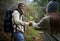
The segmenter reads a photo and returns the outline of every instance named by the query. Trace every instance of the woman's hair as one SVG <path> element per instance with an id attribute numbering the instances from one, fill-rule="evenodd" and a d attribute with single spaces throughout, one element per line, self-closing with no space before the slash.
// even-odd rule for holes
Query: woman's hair
<path id="1" fill-rule="evenodd" d="M 50 21 L 51 33 L 56 33 L 54 34 L 60 33 L 60 16 L 56 14 L 52 15 L 51 14 Z"/>

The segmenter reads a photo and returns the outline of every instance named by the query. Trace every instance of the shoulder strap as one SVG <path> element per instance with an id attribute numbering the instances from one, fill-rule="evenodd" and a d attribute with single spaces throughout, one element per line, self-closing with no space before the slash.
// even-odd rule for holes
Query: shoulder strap
<path id="1" fill-rule="evenodd" d="M 18 9 L 14 9 L 17 10 L 20 14 L 20 16 L 23 15 L 22 11 Z"/>
<path id="2" fill-rule="evenodd" d="M 22 11 L 18 10 L 20 9 L 14 9 L 17 10 L 20 14 L 20 18 L 21 16 L 23 21 L 23 19 L 22 15 L 23 15 Z M 17 28 L 17 27 L 20 28 L 17 26 L 18 25 L 14 23 L 16 26 L 16 33 L 18 31 Z"/>

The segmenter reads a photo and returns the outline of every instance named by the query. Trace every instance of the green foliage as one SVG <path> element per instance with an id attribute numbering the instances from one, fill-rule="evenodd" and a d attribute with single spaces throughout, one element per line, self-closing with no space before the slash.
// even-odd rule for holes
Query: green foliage
<path id="1" fill-rule="evenodd" d="M 60 14 L 60 0 L 57 0 L 58 4 L 58 10 Z"/>
<path id="2" fill-rule="evenodd" d="M 0 36 L 0 41 L 6 41 L 5 36 L 4 38 L 1 34 Z"/>
<path id="3" fill-rule="evenodd" d="M 31 35 L 26 35 L 25 37 L 25 41 L 31 41 L 31 37 L 32 39 Z"/>
<path id="4" fill-rule="evenodd" d="M 25 15 L 28 21 L 33 20 L 34 21 L 35 20 L 36 22 L 36 19 L 40 20 L 40 18 L 44 16 L 41 11 L 43 10 L 40 9 L 40 5 L 37 5 L 40 3 L 30 3 L 30 4 L 26 6 L 25 11 Z M 26 27 L 27 29 L 25 37 L 25 41 L 32 41 L 32 37 L 37 36 L 37 34 L 41 31 L 34 30 L 33 27 Z"/>
<path id="5" fill-rule="evenodd" d="M 41 6 L 45 6 L 47 4 L 48 0 L 38 0 L 37 2 L 38 4 L 37 5 Z"/>
<path id="6" fill-rule="evenodd" d="M 25 36 L 25 41 L 32 41 L 33 37 L 36 36 L 37 36 L 37 34 L 41 31 L 34 30 L 33 27 L 27 27 L 27 32 L 26 30 L 27 34 Z"/>
<path id="7" fill-rule="evenodd" d="M 34 20 L 38 22 L 37 20 L 39 20 L 44 16 L 46 11 L 45 12 L 46 8 L 47 3 L 51 0 L 38 0 L 37 2 L 33 2 L 28 5 L 24 4 L 26 5 L 25 10 L 25 14 L 24 14 L 26 18 L 25 22 L 26 21 L 32 21 L 30 20 L 34 21 Z M 32 41 L 32 37 L 37 35 L 40 31 L 34 30 L 33 27 L 26 27 L 27 29 L 26 33 L 27 32 L 25 36 L 25 41 Z M 0 2 L 4 1 L 6 5 L 6 1 L 8 4 L 8 6 L 14 3 L 13 2 L 12 0 L 0 0 Z M 59 5 L 59 9 L 58 7 L 60 13 L 60 0 L 57 0 Z M 24 1 L 25 3 L 25 0 L 21 0 L 19 1 Z M 0 17 L 0 21 L 3 21 L 1 19 Z M 3 40 L 5 39 L 1 40 L 1 41 L 5 41 Z M 16 0 L 18 1 L 20 0 Z"/>

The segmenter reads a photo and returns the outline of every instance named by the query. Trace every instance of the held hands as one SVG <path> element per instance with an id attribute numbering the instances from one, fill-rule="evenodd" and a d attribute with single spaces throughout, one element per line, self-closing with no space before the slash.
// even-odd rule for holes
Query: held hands
<path id="1" fill-rule="evenodd" d="M 32 26 L 33 25 L 33 21 L 30 21 L 29 24 L 29 26 Z"/>
<path id="2" fill-rule="evenodd" d="M 32 26 L 34 28 L 39 28 L 38 24 L 39 25 L 40 24 L 33 22 L 35 21 L 30 21 L 29 24 L 29 26 Z"/>

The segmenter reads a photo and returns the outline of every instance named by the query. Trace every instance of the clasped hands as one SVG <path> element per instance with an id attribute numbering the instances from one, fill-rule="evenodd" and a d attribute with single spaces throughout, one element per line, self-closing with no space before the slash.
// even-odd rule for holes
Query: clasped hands
<path id="1" fill-rule="evenodd" d="M 32 26 L 33 25 L 33 21 L 29 21 L 29 26 Z"/>
<path id="2" fill-rule="evenodd" d="M 37 23 L 33 21 L 29 21 L 29 26 L 35 26 L 39 23 Z"/>

